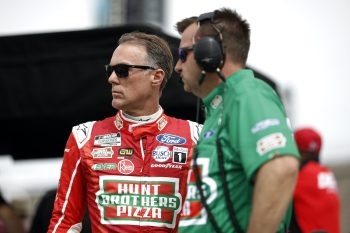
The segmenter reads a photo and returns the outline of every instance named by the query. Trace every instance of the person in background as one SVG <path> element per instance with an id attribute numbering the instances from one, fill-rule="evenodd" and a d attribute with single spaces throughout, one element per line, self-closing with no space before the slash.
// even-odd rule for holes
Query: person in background
<path id="1" fill-rule="evenodd" d="M 179 232 L 217 232 L 230 233 L 234 232 L 263 233 L 287 232 L 291 216 L 291 200 L 297 178 L 299 163 L 299 154 L 293 138 L 293 132 L 291 128 L 283 105 L 273 89 L 264 82 L 255 78 L 252 71 L 245 68 L 247 58 L 250 45 L 250 26 L 237 12 L 226 8 L 195 17 L 187 18 L 177 23 L 176 27 L 181 36 L 179 51 L 179 59 L 174 69 L 179 74 L 184 86 L 184 90 L 194 94 L 203 100 L 206 111 L 206 117 L 193 158 L 193 177 L 190 173 L 188 192 L 180 225 Z"/>
<path id="2" fill-rule="evenodd" d="M 295 233 L 325 232 L 330 233 L 340 233 L 340 200 L 338 192 L 337 183 L 333 172 L 327 167 L 320 164 L 319 157 L 322 145 L 322 139 L 320 133 L 314 129 L 309 127 L 296 129 L 294 133 L 296 142 L 301 156 L 302 161 L 299 174 L 298 179 L 293 198 L 294 208 L 294 218 L 291 230 Z"/>
<path id="3" fill-rule="evenodd" d="M 187 175 L 190 165 L 193 147 L 198 137 L 200 125 L 194 122 L 178 119 L 165 115 L 159 101 L 163 89 L 173 70 L 173 59 L 171 51 L 167 43 L 162 39 L 156 36 L 138 32 L 133 32 L 122 35 L 106 70 L 108 81 L 111 85 L 112 105 L 117 111 L 116 115 L 100 121 L 87 122 L 74 127 L 66 145 L 57 195 L 48 232 L 53 233 L 80 232 L 86 203 L 88 207 L 92 232 L 118 232 L 122 233 L 151 232 L 177 232 L 180 214 L 185 198 L 187 186 Z"/>
<path id="4" fill-rule="evenodd" d="M 23 224 L 21 220 L 13 208 L 10 204 L 6 202 L 0 192 L 0 233 L 25 233 Z"/>
<path id="5" fill-rule="evenodd" d="M 56 197 L 57 189 L 52 189 L 54 190 L 48 190 L 43 196 L 40 200 L 37 207 L 32 220 L 31 223 L 28 233 L 46 233 L 50 223 L 51 215 Z M 91 226 L 90 222 L 89 217 L 86 210 L 82 223 L 82 229 L 81 233 L 91 233 Z"/>

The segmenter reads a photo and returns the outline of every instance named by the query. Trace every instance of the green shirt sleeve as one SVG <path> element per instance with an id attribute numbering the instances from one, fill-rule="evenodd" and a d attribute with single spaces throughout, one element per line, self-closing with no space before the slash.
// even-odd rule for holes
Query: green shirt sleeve
<path id="1" fill-rule="evenodd" d="M 237 127 L 238 131 L 238 148 L 242 165 L 247 176 L 250 181 L 253 182 L 255 177 L 255 173 L 261 165 L 270 160 L 276 156 L 285 155 L 299 156 L 294 141 L 292 131 L 288 123 L 284 108 L 277 95 L 267 87 L 263 87 L 255 91 L 248 91 L 239 96 L 237 100 L 238 108 L 238 118 L 237 125 L 233 125 L 232 127 Z"/>

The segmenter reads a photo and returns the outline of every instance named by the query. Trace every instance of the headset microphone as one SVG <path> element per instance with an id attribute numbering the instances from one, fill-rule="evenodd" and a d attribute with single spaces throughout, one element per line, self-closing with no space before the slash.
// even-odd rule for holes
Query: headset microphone
<path id="1" fill-rule="evenodd" d="M 201 76 L 198 81 L 199 85 L 201 85 L 203 83 L 206 73 L 203 69 L 201 72 Z"/>

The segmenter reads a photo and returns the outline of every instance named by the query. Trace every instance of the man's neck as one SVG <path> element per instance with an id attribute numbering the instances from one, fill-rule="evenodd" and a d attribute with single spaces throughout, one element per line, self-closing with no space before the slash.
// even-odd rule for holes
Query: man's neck
<path id="1" fill-rule="evenodd" d="M 207 73 L 204 81 L 202 84 L 201 91 L 198 96 L 203 99 L 204 98 L 214 89 L 218 86 L 223 82 L 217 73 L 213 72 L 215 73 Z M 225 80 L 234 73 L 244 68 L 241 65 L 237 64 L 227 61 L 224 65 L 220 71 Z"/>
<path id="2" fill-rule="evenodd" d="M 121 113 L 125 119 L 131 122 L 137 123 L 140 122 L 151 122 L 157 119 L 163 112 L 163 110 L 160 105 L 155 113 L 149 115 L 135 116 L 127 113 L 123 111 L 121 111 Z"/>

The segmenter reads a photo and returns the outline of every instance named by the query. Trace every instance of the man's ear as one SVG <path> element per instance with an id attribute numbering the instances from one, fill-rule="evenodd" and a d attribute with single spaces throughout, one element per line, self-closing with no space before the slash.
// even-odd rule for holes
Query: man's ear
<path id="1" fill-rule="evenodd" d="M 165 77 L 165 73 L 162 69 L 158 69 L 156 70 L 155 70 L 152 81 L 152 85 L 159 86 L 161 85 Z"/>

